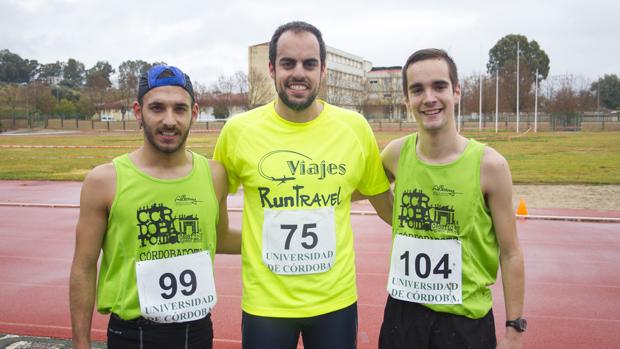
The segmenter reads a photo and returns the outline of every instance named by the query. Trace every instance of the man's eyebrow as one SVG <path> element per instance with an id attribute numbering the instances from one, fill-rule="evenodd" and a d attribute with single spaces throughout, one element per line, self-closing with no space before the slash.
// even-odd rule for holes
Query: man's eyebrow
<path id="1" fill-rule="evenodd" d="M 409 85 L 408 89 L 411 90 L 415 88 L 418 88 L 422 86 L 422 84 L 420 83 L 413 83 Z"/>

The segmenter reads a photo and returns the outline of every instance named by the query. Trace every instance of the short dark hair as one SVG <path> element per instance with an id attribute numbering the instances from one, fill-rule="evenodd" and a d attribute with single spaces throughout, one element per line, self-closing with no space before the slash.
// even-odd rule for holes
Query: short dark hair
<path id="1" fill-rule="evenodd" d="M 449 71 L 449 76 L 452 86 L 454 92 L 458 83 L 458 74 L 456 65 L 452 57 L 450 57 L 446 51 L 439 49 L 429 48 L 425 49 L 419 50 L 410 55 L 402 69 L 402 82 L 405 99 L 408 99 L 408 91 L 407 70 L 409 66 L 417 62 L 432 59 L 442 59 L 447 63 Z"/>
<path id="2" fill-rule="evenodd" d="M 314 26 L 308 23 L 301 21 L 295 21 L 284 24 L 277 28 L 273 35 L 269 44 L 269 61 L 274 67 L 277 53 L 277 46 L 279 39 L 284 32 L 291 31 L 295 33 L 308 32 L 314 35 L 317 39 L 319 44 L 320 54 L 321 66 L 325 66 L 326 54 L 326 48 L 320 30 Z"/>

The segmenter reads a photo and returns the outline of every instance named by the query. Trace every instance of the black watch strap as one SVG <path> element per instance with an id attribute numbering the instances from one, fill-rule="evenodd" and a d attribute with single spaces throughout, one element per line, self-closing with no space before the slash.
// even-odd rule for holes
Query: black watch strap
<path id="1" fill-rule="evenodd" d="M 506 327 L 512 327 L 518 331 L 519 332 L 524 332 L 527 328 L 527 323 L 526 319 L 520 317 L 514 320 L 510 320 L 506 321 Z"/>

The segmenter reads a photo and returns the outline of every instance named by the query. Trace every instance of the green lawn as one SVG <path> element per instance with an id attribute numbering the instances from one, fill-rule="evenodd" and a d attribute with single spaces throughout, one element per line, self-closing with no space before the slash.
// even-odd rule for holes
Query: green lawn
<path id="1" fill-rule="evenodd" d="M 505 156 L 511 167 L 514 183 L 543 184 L 620 184 L 620 132 L 586 132 L 522 134 L 510 133 L 472 132 L 465 135 L 486 143 L 496 149 Z M 82 180 L 88 171 L 98 164 L 108 162 L 114 157 L 139 147 L 142 143 L 142 135 L 138 132 L 123 134 L 94 133 L 90 134 L 66 134 L 51 136 L 0 136 L 0 179 L 69 180 Z M 217 133 L 193 133 L 188 140 L 189 148 L 199 153 L 212 156 Z M 406 135 L 402 132 L 376 132 L 379 148 L 383 148 L 390 140 Z M 50 149 L 30 146 L 56 146 Z M 4 146 L 27 146 L 23 148 L 8 147 Z"/>

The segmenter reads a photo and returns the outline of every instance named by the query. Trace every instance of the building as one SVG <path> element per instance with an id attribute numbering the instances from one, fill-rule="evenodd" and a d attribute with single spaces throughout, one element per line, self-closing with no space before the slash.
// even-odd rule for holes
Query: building
<path id="1" fill-rule="evenodd" d="M 363 108 L 365 97 L 365 87 L 366 73 L 371 67 L 371 63 L 360 57 L 326 45 L 326 54 L 327 73 L 326 78 L 322 84 L 319 93 L 319 97 L 334 105 L 361 112 Z M 248 47 L 248 80 L 250 105 L 253 107 L 264 104 L 274 99 L 276 95 L 275 88 L 269 74 L 269 56 L 268 51 L 270 43 L 262 43 Z"/>
<path id="2" fill-rule="evenodd" d="M 375 118 L 379 119 L 406 120 L 407 116 L 402 87 L 402 67 L 398 66 L 392 66 L 390 67 L 373 67 L 367 74 L 367 80 L 366 84 L 367 94 L 364 106 L 364 113 L 366 117 L 370 119 Z"/>

